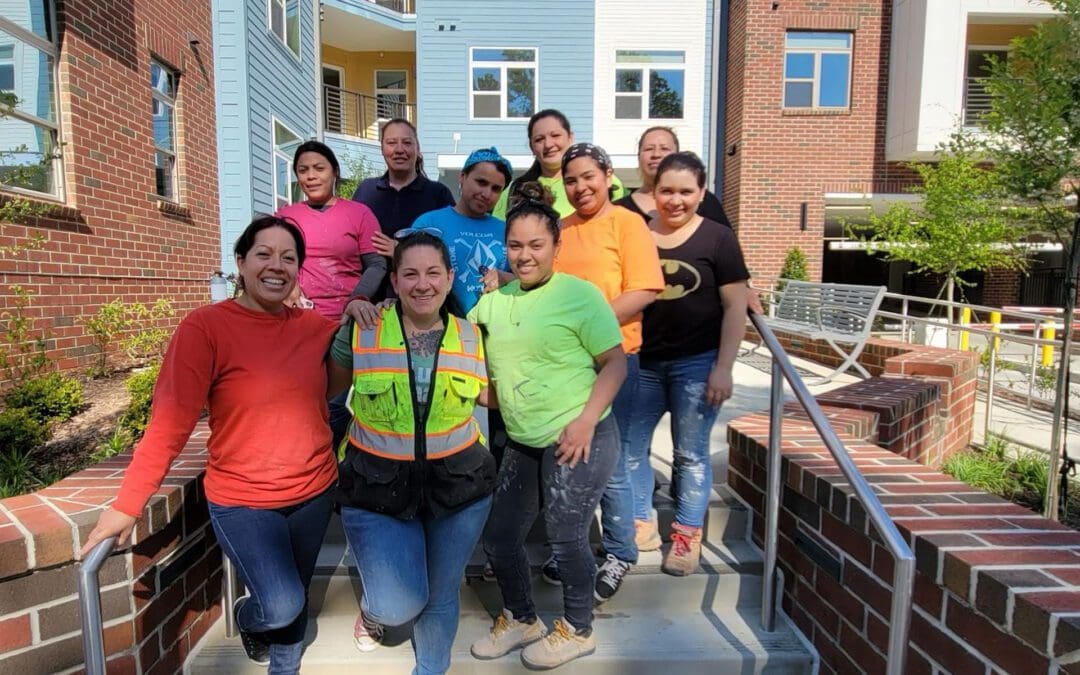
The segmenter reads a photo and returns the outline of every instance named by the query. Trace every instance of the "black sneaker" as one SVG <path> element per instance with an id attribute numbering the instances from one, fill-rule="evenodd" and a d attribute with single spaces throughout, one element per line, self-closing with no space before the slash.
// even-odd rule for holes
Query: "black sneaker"
<path id="1" fill-rule="evenodd" d="M 234 617 L 243 647 L 248 658 L 253 662 L 259 665 L 269 665 L 270 661 L 270 644 L 262 633 L 250 632 L 246 632 L 239 628 L 239 623 L 236 619 L 239 610 L 242 605 L 249 597 L 245 596 L 237 599 L 234 603 L 233 609 Z"/>
<path id="2" fill-rule="evenodd" d="M 603 603 L 615 595 L 622 583 L 624 577 L 633 564 L 617 559 L 613 554 L 607 554 L 605 560 L 599 567 L 595 581 L 594 596 L 598 603 Z"/>
<path id="3" fill-rule="evenodd" d="M 562 584 L 561 578 L 555 557 L 552 555 L 541 565 L 541 576 L 544 581 L 552 585 L 561 586 Z"/>

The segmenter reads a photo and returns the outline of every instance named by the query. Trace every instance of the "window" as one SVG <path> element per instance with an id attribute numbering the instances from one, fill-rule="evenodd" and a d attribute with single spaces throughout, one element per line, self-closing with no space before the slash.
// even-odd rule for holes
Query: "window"
<path id="1" fill-rule="evenodd" d="M 300 200 L 300 187 L 296 180 L 291 168 L 291 163 L 296 149 L 301 143 L 300 137 L 276 119 L 272 119 L 273 145 L 274 195 L 274 206 L 275 210 Z"/>
<path id="2" fill-rule="evenodd" d="M 56 67 L 58 50 L 55 41 L 52 4 L 47 0 L 23 0 L 0 14 L 0 102 L 4 113 L 0 120 L 0 188 L 61 198 L 62 161 L 56 98 Z"/>
<path id="3" fill-rule="evenodd" d="M 470 110 L 472 119 L 528 119 L 536 110 L 537 90 L 536 80 L 537 66 L 537 49 L 516 49 L 472 48 L 471 53 L 471 85 Z"/>
<path id="4" fill-rule="evenodd" d="M 375 70 L 376 107 L 377 116 L 380 120 L 396 118 L 408 118 L 406 109 L 408 85 L 407 78 L 407 70 Z"/>
<path id="5" fill-rule="evenodd" d="M 175 72 L 156 61 L 151 61 L 152 112 L 155 153 L 155 171 L 156 195 L 177 202 L 176 153 L 176 135 L 175 116 L 177 76 Z"/>
<path id="6" fill-rule="evenodd" d="M 298 59 L 300 54 L 299 0 L 268 0 L 269 26 L 272 33 L 278 37 Z"/>
<path id="7" fill-rule="evenodd" d="M 786 43 L 784 73 L 784 108 L 835 109 L 848 108 L 850 103 L 850 78 L 853 35 L 849 32 L 813 32 L 789 31 L 786 35 Z"/>
<path id="8" fill-rule="evenodd" d="M 964 98 L 963 115 L 965 126 L 978 126 L 982 124 L 983 118 L 991 109 L 991 96 L 986 86 L 986 79 L 991 73 L 991 66 L 993 62 L 1007 62 L 1008 56 L 1008 47 L 975 47 L 969 46 L 967 52 L 967 59 Z"/>
<path id="9" fill-rule="evenodd" d="M 685 51 L 660 51 L 616 50 L 615 88 L 615 119 L 683 119 L 684 115 Z"/>

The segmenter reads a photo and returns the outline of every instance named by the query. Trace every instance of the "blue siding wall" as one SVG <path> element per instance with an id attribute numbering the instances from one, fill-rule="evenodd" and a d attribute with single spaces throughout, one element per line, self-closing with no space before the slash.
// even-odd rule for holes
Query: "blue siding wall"
<path id="1" fill-rule="evenodd" d="M 593 94 L 594 3 L 577 0 L 554 0 L 528 3 L 512 0 L 490 0 L 483 2 L 462 2 L 458 0 L 421 0 L 417 25 L 418 111 L 422 147 L 426 156 L 433 159 L 439 154 L 454 152 L 453 133 L 461 133 L 458 152 L 464 154 L 476 148 L 496 145 L 503 154 L 529 154 L 526 133 L 527 121 L 469 121 L 469 47 L 529 47 L 538 49 L 538 92 L 537 109 L 556 108 L 567 114 L 580 141 L 592 137 Z M 455 30 L 438 30 L 438 24 L 455 25 Z"/>
<path id="2" fill-rule="evenodd" d="M 244 36 L 246 29 L 246 6 L 233 0 L 213 0 L 213 37 L 220 205 L 222 270 L 235 271 L 232 253 L 232 245 L 245 224 L 251 219 L 252 207 L 250 147 L 250 126 L 247 73 L 248 67 Z"/>
<path id="3" fill-rule="evenodd" d="M 232 252 L 233 243 L 255 214 L 273 212 L 272 143 L 271 116 L 276 117 L 302 138 L 314 137 L 316 133 L 316 90 L 313 4 L 308 0 L 299 0 L 301 56 L 300 60 L 268 29 L 267 0 L 214 0 L 214 36 L 221 208 L 222 266 L 227 271 L 235 270 Z"/>
<path id="4" fill-rule="evenodd" d="M 343 178 L 352 178 L 349 163 L 349 158 L 358 158 L 364 160 L 367 176 L 381 175 L 386 169 L 379 144 L 368 141 L 362 141 L 335 134 L 327 134 L 324 140 L 333 151 L 339 160 Z"/>

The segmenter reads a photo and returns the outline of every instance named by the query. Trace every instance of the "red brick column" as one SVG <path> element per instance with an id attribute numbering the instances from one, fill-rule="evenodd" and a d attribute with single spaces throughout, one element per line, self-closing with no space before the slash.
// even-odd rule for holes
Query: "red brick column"
<path id="1" fill-rule="evenodd" d="M 210 432 L 201 422 L 135 529 L 135 544 L 113 553 L 100 570 L 105 647 L 109 673 L 178 673 L 188 652 L 221 614 L 222 554 L 211 529 L 201 485 L 206 461 L 205 442 Z M 91 467 L 35 494 L 0 500 L 0 673 L 52 673 L 76 667 L 83 663 L 74 555 L 97 520 L 100 510 L 113 501 L 131 456 L 130 452 Z"/>

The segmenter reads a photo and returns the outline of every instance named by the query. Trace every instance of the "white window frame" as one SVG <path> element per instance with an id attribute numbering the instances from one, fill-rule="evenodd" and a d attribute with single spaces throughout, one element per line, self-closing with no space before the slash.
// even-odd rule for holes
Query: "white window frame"
<path id="1" fill-rule="evenodd" d="M 297 60 L 301 59 L 300 18 L 300 0 L 267 0 L 267 21 L 268 31 L 276 37 Z M 289 23 L 290 7 L 295 15 L 295 35 L 291 35 Z M 275 12 L 279 17 L 281 32 L 277 32 L 274 24 Z M 289 43 L 291 37 L 295 38 L 295 46 Z"/>
<path id="2" fill-rule="evenodd" d="M 10 48 L 12 53 L 7 57 L 0 57 L 0 68 L 5 67 L 10 67 L 12 71 L 12 89 L 0 89 L 0 92 L 8 92 L 13 93 L 15 90 L 16 76 L 15 61 L 14 57 L 15 43 L 13 42 L 9 44 L 6 43 L 0 46 Z"/>
<path id="3" fill-rule="evenodd" d="M 785 44 L 783 52 L 781 95 L 782 108 L 786 110 L 820 110 L 839 111 L 850 110 L 852 103 L 853 81 L 852 82 L 855 39 L 854 31 L 846 30 L 796 30 L 790 29 L 785 32 Z M 821 84 L 821 62 L 823 54 L 838 54 L 847 55 L 847 85 L 846 104 L 842 106 L 823 106 L 818 104 Z M 816 33 L 847 34 L 850 39 L 850 46 L 846 49 L 819 47 L 789 47 L 786 40 L 789 35 L 799 33 Z M 813 74 L 811 78 L 790 78 L 785 74 L 788 54 L 814 54 Z M 786 86 L 789 83 L 812 82 L 811 106 L 788 106 L 786 100 Z"/>
<path id="4" fill-rule="evenodd" d="M 613 65 L 613 90 L 615 105 L 612 112 L 613 118 L 618 121 L 631 120 L 641 120 L 662 122 L 686 120 L 686 51 L 677 49 L 662 49 L 651 48 L 647 49 L 616 49 Z M 681 117 L 663 117 L 653 118 L 650 114 L 651 77 L 654 70 L 681 70 L 683 74 L 683 83 L 682 100 L 683 113 Z M 619 54 L 629 52 L 681 54 L 682 63 L 673 62 L 667 63 L 647 61 L 633 61 L 619 62 Z M 629 71 L 641 71 L 642 92 L 617 92 L 618 71 Z M 620 98 L 638 98 L 641 102 L 641 117 L 617 117 L 617 103 Z"/>
<path id="5" fill-rule="evenodd" d="M 172 96 L 165 94 L 152 85 L 151 90 L 152 99 L 171 110 L 170 121 L 170 135 L 172 143 L 172 150 L 158 145 L 155 140 L 154 146 L 155 156 L 155 193 L 159 198 L 179 204 L 178 155 L 177 120 L 177 99 L 180 77 L 178 72 L 167 64 L 156 58 L 151 58 L 151 73 L 155 65 L 169 74 L 172 82 Z M 158 153 L 166 156 L 171 161 L 170 182 L 168 188 L 171 194 L 166 195 L 157 192 L 156 177 L 157 157 Z"/>
<path id="6" fill-rule="evenodd" d="M 400 103 L 406 107 L 402 117 L 408 117 L 407 108 L 409 101 L 409 86 L 410 86 L 408 69 L 404 68 L 384 68 L 382 69 L 376 69 L 373 74 L 373 88 L 375 95 L 376 118 L 380 121 L 392 119 L 379 114 L 380 110 L 379 97 L 382 95 L 404 95 L 404 101 Z M 404 88 L 400 89 L 396 89 L 382 88 L 378 87 L 379 73 L 400 73 L 404 74 Z"/>
<path id="7" fill-rule="evenodd" d="M 5 109 L 5 115 L 10 119 L 21 121 L 43 129 L 49 134 L 52 154 L 50 165 L 53 191 L 43 192 L 15 186 L 2 186 L 2 191 L 53 201 L 64 202 L 65 192 L 62 148 L 64 143 L 60 122 L 61 117 L 59 95 L 59 50 L 56 43 L 57 35 L 56 9 L 54 0 L 42 0 L 48 14 L 48 32 L 51 38 L 44 38 L 0 15 L 0 29 L 15 39 L 15 52 L 18 52 L 20 41 L 48 55 L 51 60 L 50 74 L 52 85 L 50 93 L 55 120 L 51 121 L 15 108 Z M 16 66 L 15 85 L 18 80 L 17 63 Z"/>
<path id="8" fill-rule="evenodd" d="M 496 122 L 500 121 L 509 122 L 527 121 L 531 115 L 542 108 L 539 99 L 540 84 L 539 79 L 539 48 L 526 46 L 470 46 L 468 69 L 468 97 L 469 117 L 471 121 Z M 506 113 L 509 69 L 527 69 L 533 69 L 533 97 L 534 109 L 529 115 L 518 117 L 508 117 Z M 499 106 L 499 117 L 479 117 L 475 115 L 474 104 L 476 95 L 494 95 L 494 91 L 477 91 L 473 89 L 473 68 L 483 68 L 498 69 L 500 73 Z M 532 61 L 476 61 L 473 56 L 477 50 L 483 51 L 494 50 L 533 51 Z"/>
<path id="9" fill-rule="evenodd" d="M 291 169 L 293 158 L 292 156 L 280 150 L 277 141 L 276 126 L 280 127 L 297 139 L 297 144 L 303 142 L 303 138 L 293 130 L 278 117 L 271 115 L 270 136 L 272 150 L 271 159 L 271 169 L 273 188 L 272 198 L 274 211 L 284 206 L 294 203 L 293 197 L 300 191 L 292 186 L 298 185 L 296 178 Z M 288 201 L 280 204 L 281 196 L 279 190 L 277 164 L 279 160 L 284 162 L 287 168 L 286 173 L 288 184 L 287 189 Z"/>

